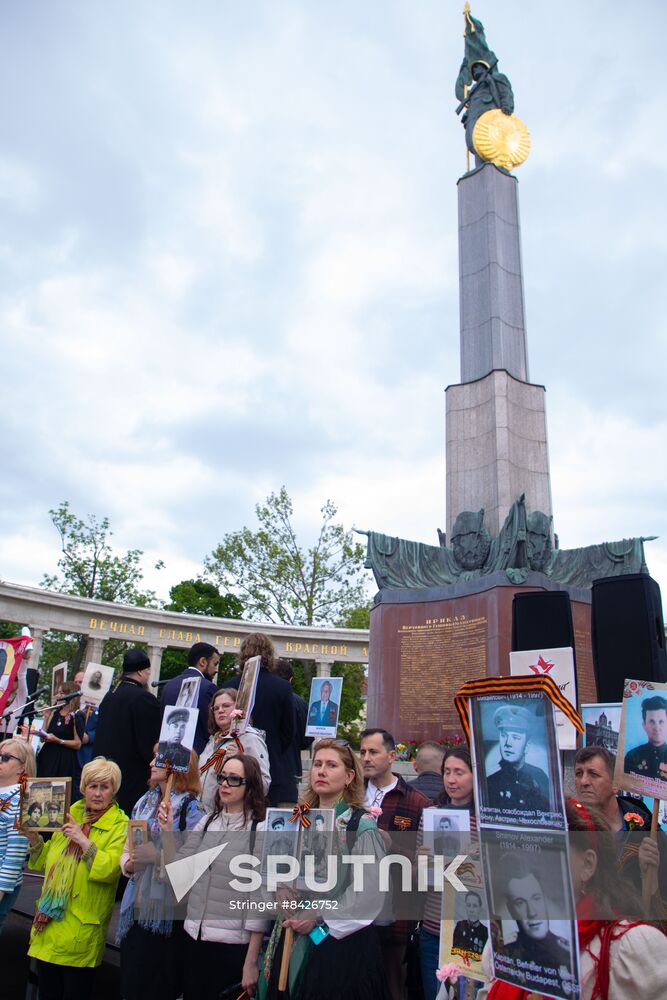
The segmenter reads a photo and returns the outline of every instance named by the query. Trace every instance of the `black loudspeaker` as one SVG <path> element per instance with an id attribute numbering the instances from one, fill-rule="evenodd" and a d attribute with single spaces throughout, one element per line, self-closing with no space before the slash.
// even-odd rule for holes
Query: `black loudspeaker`
<path id="1" fill-rule="evenodd" d="M 592 590 L 592 646 L 594 666 L 599 702 L 622 702 L 625 678 L 662 682 L 667 682 L 667 658 L 660 588 L 656 581 L 645 574 L 631 574 L 594 580 Z"/>
<path id="2" fill-rule="evenodd" d="M 512 651 L 557 648 L 570 646 L 574 649 L 574 628 L 569 594 L 565 591 L 548 592 L 536 591 L 515 594 L 512 609 Z"/>

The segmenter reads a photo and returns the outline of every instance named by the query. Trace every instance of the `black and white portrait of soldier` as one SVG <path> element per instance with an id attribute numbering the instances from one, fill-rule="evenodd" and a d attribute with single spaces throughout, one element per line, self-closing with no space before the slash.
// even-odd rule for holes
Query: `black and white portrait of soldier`
<path id="1" fill-rule="evenodd" d="M 550 801 L 549 780 L 546 773 L 540 768 L 526 762 L 526 753 L 535 729 L 535 715 L 528 709 L 518 704 L 509 703 L 498 706 L 493 715 L 493 724 L 498 734 L 498 769 L 487 776 L 487 805 L 499 809 L 515 808 L 529 810 L 548 810 Z"/>

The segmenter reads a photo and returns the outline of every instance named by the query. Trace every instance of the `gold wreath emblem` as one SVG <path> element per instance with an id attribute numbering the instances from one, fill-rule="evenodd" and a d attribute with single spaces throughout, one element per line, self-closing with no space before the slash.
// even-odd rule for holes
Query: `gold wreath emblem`
<path id="1" fill-rule="evenodd" d="M 485 112 L 476 122 L 473 132 L 473 144 L 479 156 L 483 159 L 507 170 L 511 170 L 525 161 L 529 155 L 531 144 L 529 131 L 523 122 L 515 115 L 506 115 L 499 108 Z"/>

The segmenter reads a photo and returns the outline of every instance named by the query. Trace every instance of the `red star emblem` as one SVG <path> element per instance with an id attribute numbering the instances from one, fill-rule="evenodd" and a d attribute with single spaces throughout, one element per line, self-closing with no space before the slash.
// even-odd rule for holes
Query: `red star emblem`
<path id="1" fill-rule="evenodd" d="M 528 666 L 535 674 L 548 674 L 554 666 L 554 663 L 548 661 L 540 654 L 538 658 L 537 664 L 532 664 Z"/>

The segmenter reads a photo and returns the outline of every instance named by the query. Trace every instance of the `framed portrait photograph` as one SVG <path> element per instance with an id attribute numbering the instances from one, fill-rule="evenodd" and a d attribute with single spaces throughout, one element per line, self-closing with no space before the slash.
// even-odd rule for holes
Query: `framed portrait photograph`
<path id="1" fill-rule="evenodd" d="M 54 832 L 60 829 L 66 820 L 71 801 L 71 778 L 42 777 L 28 779 L 25 794 L 21 803 L 20 825 L 36 832 Z"/>
<path id="2" fill-rule="evenodd" d="M 198 702 L 199 691 L 201 684 L 201 677 L 187 677 L 182 682 L 176 702 L 176 707 L 196 707 Z"/>
<path id="3" fill-rule="evenodd" d="M 92 662 L 89 662 L 86 667 L 81 687 L 81 697 L 83 703 L 96 706 L 100 704 L 102 700 L 110 689 L 113 681 L 114 671 L 112 667 Z"/>
<path id="4" fill-rule="evenodd" d="M 537 690 L 478 696 L 470 699 L 471 737 L 479 824 L 566 829 L 566 820 L 553 705 L 547 696 Z"/>
<path id="5" fill-rule="evenodd" d="M 576 916 L 568 859 L 567 833 L 545 831 L 481 829 L 480 840 L 490 918 L 499 926 L 499 935 L 491 940 L 494 976 L 527 991 L 567 1000 L 580 996 L 579 953 Z"/>
<path id="6" fill-rule="evenodd" d="M 135 849 L 149 842 L 148 827 L 146 820 L 130 820 L 128 824 L 128 842 L 130 858 L 134 861 L 135 853 Z"/>
<path id="7" fill-rule="evenodd" d="M 190 756 L 194 743 L 196 725 L 199 712 L 197 708 L 191 708 L 172 706 L 166 706 L 160 731 L 156 759 L 156 766 L 163 768 L 170 766 L 173 771 L 182 772 L 188 772 L 190 761 Z"/>
<path id="8" fill-rule="evenodd" d="M 482 970 L 482 954 L 490 933 L 487 906 L 484 887 L 469 888 L 464 892 L 457 892 L 451 884 L 446 882 L 442 896 L 439 953 L 439 966 L 453 964 L 458 966 L 462 975 L 478 981 L 486 981 L 486 977 Z"/>
<path id="9" fill-rule="evenodd" d="M 254 705 L 258 677 L 261 666 L 261 657 L 257 656 L 247 660 L 244 666 L 239 685 L 235 708 L 243 712 L 244 716 L 235 723 L 236 730 L 240 736 L 248 726 Z"/>
<path id="10" fill-rule="evenodd" d="M 423 809 L 423 844 L 431 850 L 434 855 L 440 855 L 451 860 L 458 855 L 468 855 L 470 843 L 470 814 L 468 810 L 443 809 L 435 807 Z"/>
<path id="11" fill-rule="evenodd" d="M 585 728 L 583 736 L 583 746 L 602 746 L 614 754 L 618 753 L 618 742 L 620 730 L 622 703 L 588 703 L 581 706 L 581 713 Z"/>
<path id="12" fill-rule="evenodd" d="M 328 856 L 332 854 L 335 813 L 334 809 L 317 809 L 313 808 L 308 815 L 312 825 L 308 828 L 302 827 L 300 842 L 300 876 L 297 882 L 297 887 L 301 888 L 305 887 L 305 877 L 307 873 L 310 883 L 314 880 L 321 883 L 326 883 L 328 876 Z"/>
<path id="13" fill-rule="evenodd" d="M 656 799 L 667 799 L 667 684 L 645 681 L 625 679 L 614 783 L 619 788 Z"/>
<path id="14" fill-rule="evenodd" d="M 299 859 L 299 840 L 300 826 L 299 822 L 290 822 L 293 814 L 293 809 L 267 808 L 265 831 L 262 836 L 261 874 L 264 879 L 267 874 L 267 859 L 271 856 L 286 855 Z"/>
<path id="15" fill-rule="evenodd" d="M 54 666 L 52 670 L 51 697 L 51 703 L 54 703 L 56 694 L 66 682 L 67 678 L 67 662 L 65 661 Z"/>
<path id="16" fill-rule="evenodd" d="M 305 732 L 306 736 L 336 738 L 343 680 L 343 677 L 316 677 L 312 679 L 308 709 L 307 723 Z"/>

